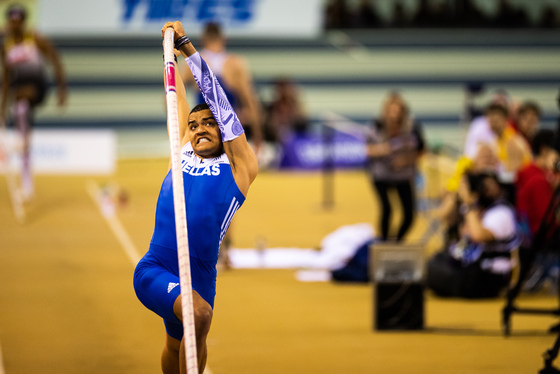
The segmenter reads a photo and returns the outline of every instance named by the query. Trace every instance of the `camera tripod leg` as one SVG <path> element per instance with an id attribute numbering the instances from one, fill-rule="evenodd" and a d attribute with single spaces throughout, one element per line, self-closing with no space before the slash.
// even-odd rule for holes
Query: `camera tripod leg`
<path id="1" fill-rule="evenodd" d="M 511 307 L 508 305 L 502 309 L 502 324 L 503 332 L 505 336 L 509 336 L 511 332 L 511 313 L 512 315 Z"/>
<path id="2" fill-rule="evenodd" d="M 544 368 L 539 371 L 539 374 L 555 374 L 559 373 L 560 374 L 560 370 L 559 370 L 552 366 L 553 361 L 555 360 L 558 355 L 560 348 L 560 333 L 557 337 L 553 347 L 545 352 L 543 355 L 544 359 L 544 364 L 545 364 Z"/>

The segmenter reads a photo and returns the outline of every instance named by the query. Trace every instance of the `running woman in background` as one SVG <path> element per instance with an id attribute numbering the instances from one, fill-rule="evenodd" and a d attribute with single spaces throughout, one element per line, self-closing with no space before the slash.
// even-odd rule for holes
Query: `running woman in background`
<path id="1" fill-rule="evenodd" d="M 7 26 L 2 51 L 2 58 L 3 72 L 0 110 L 1 120 L 6 118 L 8 106 L 13 114 L 14 122 L 22 137 L 23 145 L 22 191 L 24 199 L 28 200 L 33 196 L 34 190 L 30 159 L 30 148 L 31 132 L 33 125 L 33 110 L 43 102 L 47 92 L 48 86 L 46 69 L 47 61 L 52 64 L 58 88 L 58 105 L 62 106 L 66 104 L 67 95 L 66 84 L 63 68 L 56 50 L 47 38 L 33 31 L 27 30 L 25 23 L 27 14 L 25 8 L 15 3 L 7 9 Z"/>
<path id="2" fill-rule="evenodd" d="M 212 319 L 217 275 L 216 267 L 220 245 L 235 213 L 244 201 L 250 186 L 256 177 L 258 170 L 257 159 L 245 136 L 243 128 L 215 76 L 185 34 L 182 24 L 178 22 L 166 23 L 162 30 L 162 35 L 169 26 L 174 29 L 175 46 L 185 58 L 204 97 L 205 103 L 199 104 L 189 111 L 186 95 L 179 73 L 175 76 L 177 93 L 181 146 L 181 156 L 185 193 L 194 313 L 199 372 L 204 372 L 207 357 L 206 340 Z M 163 373 L 186 373 L 182 318 L 181 297 L 171 172 L 167 173 L 162 185 L 156 208 L 155 228 L 148 252 L 137 265 L 134 276 L 134 287 L 140 302 L 164 319 L 167 335 L 161 361 Z"/>

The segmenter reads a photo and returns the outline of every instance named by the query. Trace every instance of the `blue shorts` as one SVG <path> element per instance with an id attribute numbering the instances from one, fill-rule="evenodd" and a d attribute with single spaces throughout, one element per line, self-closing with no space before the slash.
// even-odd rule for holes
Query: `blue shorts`
<path id="1" fill-rule="evenodd" d="M 181 293 L 178 266 L 177 251 L 151 244 L 150 249 L 137 265 L 134 274 L 134 288 L 137 296 L 144 306 L 163 318 L 168 335 L 178 340 L 182 340 L 183 332 L 183 325 L 173 312 L 173 306 L 177 298 Z M 216 290 L 216 270 L 215 263 L 204 261 L 192 256 L 190 258 L 192 284 L 193 288 L 213 309 Z"/>

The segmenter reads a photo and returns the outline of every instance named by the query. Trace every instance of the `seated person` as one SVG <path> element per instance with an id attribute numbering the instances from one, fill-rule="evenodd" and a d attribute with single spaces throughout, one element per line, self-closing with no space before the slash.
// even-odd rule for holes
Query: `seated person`
<path id="1" fill-rule="evenodd" d="M 554 193 L 560 182 L 559 175 L 560 171 L 556 167 L 560 157 L 558 152 L 554 147 L 554 131 L 547 129 L 542 129 L 535 136 L 532 143 L 532 149 L 534 156 L 534 161 L 520 170 L 516 182 L 516 207 L 518 216 L 521 223 L 528 226 L 528 231 L 532 239 L 536 235 L 550 203 Z"/>
<path id="2" fill-rule="evenodd" d="M 552 204 L 557 204 L 560 197 L 554 192 L 560 186 L 560 157 L 558 152 L 554 147 L 554 131 L 547 129 L 543 129 L 536 134 L 532 143 L 532 148 L 534 155 L 534 162 L 520 170 L 516 182 L 516 207 L 518 218 L 522 228 L 523 242 L 519 252 L 521 263 L 529 266 L 522 266 L 520 275 L 523 280 L 527 279 L 525 286 L 526 290 L 538 291 L 547 279 L 553 277 L 554 267 L 557 262 L 557 255 L 553 249 L 557 247 L 560 242 L 560 234 L 558 218 L 554 216 Z"/>
<path id="3" fill-rule="evenodd" d="M 458 239 L 459 210 L 460 204 L 458 194 L 458 189 L 461 181 L 465 173 L 491 172 L 498 173 L 499 161 L 497 157 L 496 150 L 488 144 L 480 144 L 475 156 L 472 160 L 464 156 L 457 161 L 453 175 L 447 182 L 445 191 L 442 197 L 442 201 L 438 209 L 437 215 L 445 228 L 445 244 Z"/>
<path id="4" fill-rule="evenodd" d="M 483 298 L 496 297 L 508 285 L 512 266 L 510 257 L 512 252 L 519 244 L 514 211 L 505 198 L 503 189 L 495 173 L 481 172 L 477 174 L 466 174 L 461 180 L 458 191 L 458 195 L 461 202 L 460 227 L 458 240 L 450 242 L 444 250 L 438 253 L 428 261 L 427 276 L 427 286 L 440 296 L 474 298 Z"/>

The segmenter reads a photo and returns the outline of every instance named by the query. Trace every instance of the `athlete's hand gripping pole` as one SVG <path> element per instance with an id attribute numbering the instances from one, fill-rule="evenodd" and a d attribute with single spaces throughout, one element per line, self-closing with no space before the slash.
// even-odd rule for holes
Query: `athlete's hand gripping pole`
<path id="1" fill-rule="evenodd" d="M 172 171 L 173 193 L 177 239 L 182 305 L 182 311 L 186 357 L 187 374 L 198 374 L 198 364 L 196 348 L 196 340 L 193 307 L 192 286 L 189 251 L 183 178 L 181 164 L 181 143 L 179 127 L 175 73 L 176 66 L 174 60 L 174 32 L 173 28 L 168 28 L 164 35 L 164 54 L 167 112 L 168 128 L 170 140 Z"/>

